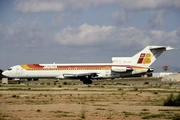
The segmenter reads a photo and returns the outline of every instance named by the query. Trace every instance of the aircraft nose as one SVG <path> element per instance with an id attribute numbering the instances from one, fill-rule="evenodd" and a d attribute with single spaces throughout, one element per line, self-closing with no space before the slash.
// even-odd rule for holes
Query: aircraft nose
<path id="1" fill-rule="evenodd" d="M 2 71 L 2 75 L 7 76 L 6 72 L 7 73 L 5 70 L 3 73 Z"/>

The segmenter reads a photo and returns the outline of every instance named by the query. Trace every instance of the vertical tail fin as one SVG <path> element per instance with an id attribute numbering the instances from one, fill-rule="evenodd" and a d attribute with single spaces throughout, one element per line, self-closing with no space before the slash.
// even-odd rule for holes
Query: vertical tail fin
<path id="1" fill-rule="evenodd" d="M 124 64 L 128 65 L 126 64 L 131 65 L 136 65 L 144 67 L 148 67 L 161 55 L 164 51 L 173 49 L 175 49 L 169 46 L 148 46 L 143 49 L 143 50 L 131 57 L 112 57 L 112 63 Z"/>
<path id="2" fill-rule="evenodd" d="M 142 66 L 147 67 L 151 65 L 164 51 L 173 49 L 175 49 L 169 46 L 148 46 L 143 49 L 143 50 L 136 54 L 132 57 L 134 65 L 135 64 L 142 65 Z"/>

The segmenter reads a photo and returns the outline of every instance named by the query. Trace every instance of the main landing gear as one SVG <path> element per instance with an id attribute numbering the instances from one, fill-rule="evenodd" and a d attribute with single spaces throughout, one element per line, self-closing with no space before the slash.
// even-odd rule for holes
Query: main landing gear
<path id="1" fill-rule="evenodd" d="M 84 78 L 82 78 L 81 81 L 83 81 L 83 84 L 92 84 L 92 80 L 90 78 L 86 77 Z"/>
<path id="2" fill-rule="evenodd" d="M 83 80 L 83 84 L 92 84 L 92 80 L 88 79 L 87 80 Z"/>

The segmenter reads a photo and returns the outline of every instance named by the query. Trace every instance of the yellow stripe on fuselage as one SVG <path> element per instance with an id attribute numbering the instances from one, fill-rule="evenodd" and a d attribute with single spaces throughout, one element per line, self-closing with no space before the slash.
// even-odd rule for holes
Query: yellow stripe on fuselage
<path id="1" fill-rule="evenodd" d="M 28 64 L 21 64 L 20 66 L 24 69 L 26 70 L 30 68 L 26 65 Z"/>
<path id="2" fill-rule="evenodd" d="M 147 70 L 149 68 L 133 68 L 133 70 Z"/>
<path id="3" fill-rule="evenodd" d="M 84 66 L 80 67 L 76 67 L 76 66 L 71 67 L 65 66 L 67 67 L 63 66 L 62 68 L 32 68 L 27 65 L 29 64 L 22 64 L 20 65 L 23 69 L 28 70 L 111 70 L 111 67 L 113 66 L 110 66 L 106 67 L 108 66 L 104 67 L 82 67 Z M 132 69 L 135 70 L 146 70 L 149 68 L 137 67 L 133 67 L 132 65 Z"/>

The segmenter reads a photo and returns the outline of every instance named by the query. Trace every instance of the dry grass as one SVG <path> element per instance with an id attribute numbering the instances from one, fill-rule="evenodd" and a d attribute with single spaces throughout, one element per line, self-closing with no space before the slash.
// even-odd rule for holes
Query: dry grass
<path id="1" fill-rule="evenodd" d="M 49 82 L 44 81 L 26 83 L 19 85 L 1 85 L 0 90 L 0 119 L 5 120 L 13 119 L 16 120 L 37 120 L 41 119 L 52 120 L 75 120 L 79 119 L 100 120 L 113 119 L 117 120 L 122 119 L 129 120 L 133 119 L 137 120 L 142 119 L 174 119 L 179 118 L 178 114 L 180 111 L 179 107 L 169 107 L 163 106 L 163 102 L 172 92 L 176 95 L 179 91 L 180 85 L 173 86 L 173 85 L 169 87 L 169 83 L 163 83 L 153 80 L 148 81 L 148 85 L 144 84 L 147 80 L 143 80 L 134 82 L 134 80 L 120 80 L 118 81 L 95 81 L 93 85 L 83 85 L 79 82 L 75 81 L 67 81 L 66 83 L 63 81 L 57 82 L 56 84 Z M 58 86 L 61 85 L 61 87 Z"/>

